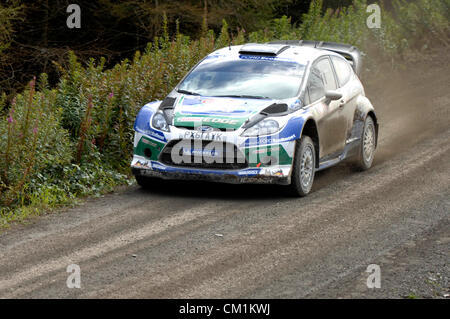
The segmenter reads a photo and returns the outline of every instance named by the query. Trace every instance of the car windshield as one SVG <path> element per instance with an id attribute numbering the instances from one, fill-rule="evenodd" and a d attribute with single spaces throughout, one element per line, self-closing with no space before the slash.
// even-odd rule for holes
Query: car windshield
<path id="1" fill-rule="evenodd" d="M 178 87 L 179 92 L 188 94 L 208 96 L 218 96 L 256 98 L 285 99 L 297 96 L 306 66 L 295 62 L 279 60 L 270 57 L 252 56 L 241 56 L 239 60 L 234 60 L 215 58 L 207 58 L 190 73 Z"/>

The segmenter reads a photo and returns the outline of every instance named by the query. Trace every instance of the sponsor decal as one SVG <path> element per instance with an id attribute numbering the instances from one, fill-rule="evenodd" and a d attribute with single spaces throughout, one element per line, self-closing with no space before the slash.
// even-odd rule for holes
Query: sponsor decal
<path id="1" fill-rule="evenodd" d="M 166 170 L 166 167 L 157 163 L 158 162 L 151 162 L 151 166 L 153 169 L 162 170 Z"/>
<path id="2" fill-rule="evenodd" d="M 251 113 L 255 112 L 265 105 L 268 105 L 268 101 L 245 99 L 239 98 L 217 97 L 201 97 L 183 96 L 183 99 L 180 99 L 176 108 L 177 116 L 186 115 L 186 116 L 193 115 L 203 115 L 207 117 L 233 116 L 237 117 L 250 115 Z"/>
<path id="3" fill-rule="evenodd" d="M 157 147 L 157 145 L 149 140 L 144 138 L 143 137 L 142 142 L 149 145 L 153 147 Z"/>
<path id="4" fill-rule="evenodd" d="M 276 176 L 280 177 L 285 176 L 285 173 L 284 173 L 282 168 L 278 167 L 279 168 L 268 168 L 263 171 L 263 172 L 265 175 Z"/>
<path id="5" fill-rule="evenodd" d="M 284 175 L 282 170 L 280 169 L 274 169 L 276 170 L 271 170 L 270 174 L 274 176 L 282 176 Z"/>
<path id="6" fill-rule="evenodd" d="M 280 150 L 278 146 L 277 147 L 273 147 L 269 148 L 266 147 L 262 148 L 258 148 L 254 150 L 253 151 L 254 154 L 265 154 L 269 152 L 274 153 L 274 152 L 278 152 Z"/>
<path id="7" fill-rule="evenodd" d="M 292 110 L 296 110 L 301 108 L 302 106 L 303 108 L 303 104 L 301 100 L 298 99 L 293 102 L 293 103 L 289 105 L 289 108 Z"/>
<path id="8" fill-rule="evenodd" d="M 187 97 L 183 96 L 183 97 L 178 104 L 181 105 L 189 106 L 192 105 L 197 105 L 201 103 L 201 99 L 197 97 Z"/>
<path id="9" fill-rule="evenodd" d="M 274 56 L 254 55 L 241 55 L 243 54 L 239 55 L 239 58 L 245 60 L 253 60 L 272 61 L 280 61 L 293 63 L 301 65 L 303 65 L 294 60 L 286 58 L 274 57 Z"/>
<path id="10" fill-rule="evenodd" d="M 204 126 L 200 126 L 195 129 L 202 132 L 209 132 L 214 130 L 214 128 L 210 126 L 202 125 Z"/>
<path id="11" fill-rule="evenodd" d="M 182 154 L 185 155 L 203 156 L 214 157 L 221 157 L 220 152 L 214 149 L 208 150 L 210 149 L 196 149 L 182 148 Z"/>
<path id="12" fill-rule="evenodd" d="M 230 114 L 238 116 L 245 115 L 250 115 L 256 113 L 256 111 L 246 110 L 242 110 L 238 109 L 236 110 L 218 110 L 198 111 L 190 111 L 192 110 L 186 111 L 181 110 L 180 114 L 198 115 L 209 116 L 226 116 Z"/>
<path id="13" fill-rule="evenodd" d="M 157 131 L 151 130 L 146 130 L 144 133 L 158 140 L 164 141 L 165 143 L 166 139 L 163 133 Z"/>
<path id="14" fill-rule="evenodd" d="M 134 167 L 143 168 L 151 168 L 150 163 L 146 161 L 142 161 L 142 163 L 140 160 L 136 160 L 138 161 L 133 165 Z"/>
<path id="15" fill-rule="evenodd" d="M 204 117 L 179 117 L 175 120 L 178 122 L 193 122 L 212 123 L 217 123 L 234 125 L 239 123 L 239 120 L 235 119 L 218 118 Z"/>
<path id="16" fill-rule="evenodd" d="M 221 58 L 226 57 L 226 55 L 220 54 L 212 54 L 208 56 L 204 59 L 206 60 L 210 59 Z"/>
<path id="17" fill-rule="evenodd" d="M 254 169 L 252 170 L 247 170 L 238 172 L 238 175 L 258 175 L 260 171 L 260 169 Z"/>
<path id="18" fill-rule="evenodd" d="M 246 147 L 250 146 L 259 145 L 274 144 L 278 144 L 294 140 L 297 136 L 296 134 L 292 134 L 292 135 L 285 137 L 281 138 L 276 135 L 274 136 L 267 136 L 251 138 L 248 139 L 241 145 Z"/>

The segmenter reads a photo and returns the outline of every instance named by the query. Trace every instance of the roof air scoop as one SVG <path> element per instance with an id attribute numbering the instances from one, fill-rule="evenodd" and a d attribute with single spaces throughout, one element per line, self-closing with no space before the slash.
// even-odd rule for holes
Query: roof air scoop
<path id="1" fill-rule="evenodd" d="M 285 50 L 289 48 L 289 45 L 281 44 L 283 45 L 275 45 L 261 44 L 251 43 L 243 46 L 241 48 L 239 52 L 241 54 L 257 55 L 276 56 Z"/>

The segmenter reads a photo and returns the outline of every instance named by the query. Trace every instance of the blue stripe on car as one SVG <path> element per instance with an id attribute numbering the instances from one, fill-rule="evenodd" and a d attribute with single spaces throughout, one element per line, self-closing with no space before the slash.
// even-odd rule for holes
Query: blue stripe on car
<path id="1" fill-rule="evenodd" d="M 303 125 L 306 120 L 302 117 L 294 117 L 296 118 L 291 118 L 281 132 L 272 135 L 264 136 L 251 137 L 244 141 L 241 145 L 241 147 L 247 147 L 259 145 L 264 145 L 277 144 L 291 141 L 299 139 Z"/>
<path id="2" fill-rule="evenodd" d="M 136 118 L 134 125 L 134 130 L 141 133 L 145 134 L 155 139 L 159 140 L 163 142 L 168 142 L 163 132 L 150 128 L 150 119 L 154 112 L 150 106 L 155 103 L 150 103 L 143 107 L 139 112 Z"/>
<path id="3" fill-rule="evenodd" d="M 225 175 L 248 176 L 254 176 L 260 173 L 261 169 L 257 168 L 251 168 L 237 171 L 215 170 L 193 169 L 179 167 L 173 167 L 167 166 L 159 162 L 151 161 L 151 168 L 156 171 L 165 172 L 172 172 L 192 174 L 212 174 Z"/>

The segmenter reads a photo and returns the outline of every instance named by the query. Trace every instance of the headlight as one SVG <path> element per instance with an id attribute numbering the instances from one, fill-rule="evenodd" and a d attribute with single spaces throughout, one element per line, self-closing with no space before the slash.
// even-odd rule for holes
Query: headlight
<path id="1" fill-rule="evenodd" d="M 280 126 L 278 122 L 276 120 L 270 119 L 266 119 L 264 120 L 259 122 L 253 126 L 244 131 L 242 135 L 245 136 L 254 136 L 267 135 L 272 134 L 280 130 Z"/>
<path id="2" fill-rule="evenodd" d="M 156 113 L 153 117 L 152 122 L 152 126 L 157 129 L 164 131 L 169 131 L 169 126 L 163 114 L 161 113 Z"/>

